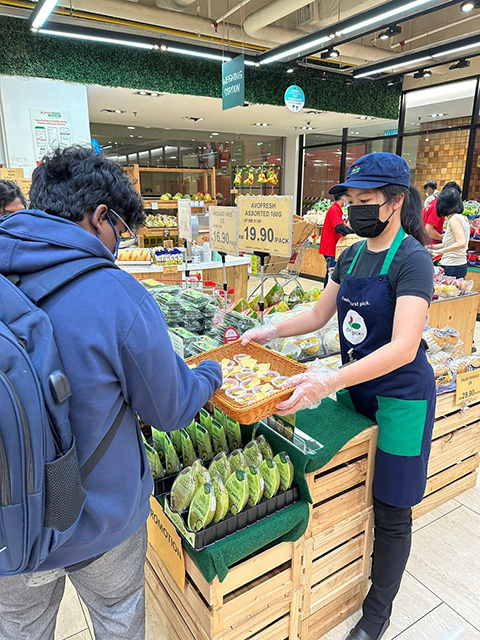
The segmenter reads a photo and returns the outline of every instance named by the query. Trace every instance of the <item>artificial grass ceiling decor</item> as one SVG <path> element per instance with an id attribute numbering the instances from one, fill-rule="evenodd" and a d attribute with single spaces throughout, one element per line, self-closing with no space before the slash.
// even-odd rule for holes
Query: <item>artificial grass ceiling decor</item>
<path id="1" fill-rule="evenodd" d="M 0 16 L 0 32 L 3 36 L 0 51 L 0 75 L 11 75 L 57 79 L 84 84 L 96 84 L 106 86 L 221 98 L 221 62 L 198 59 L 166 52 L 137 50 L 115 45 L 80 41 L 32 33 L 28 28 L 26 20 Z M 284 91 L 291 84 L 299 84 L 306 93 L 306 108 L 333 112 L 375 116 L 395 120 L 399 113 L 400 86 L 387 86 L 386 81 L 364 82 L 356 86 L 347 86 L 343 77 L 330 73 L 327 80 L 314 79 L 310 69 L 299 69 L 291 74 L 286 74 L 283 65 L 255 68 L 246 67 L 245 100 L 253 104 L 284 105 Z"/>

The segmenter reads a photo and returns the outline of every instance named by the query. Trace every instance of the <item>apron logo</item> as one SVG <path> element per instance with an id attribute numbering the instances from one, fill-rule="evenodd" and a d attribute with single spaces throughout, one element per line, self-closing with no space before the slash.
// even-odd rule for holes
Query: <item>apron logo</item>
<path id="1" fill-rule="evenodd" d="M 364 341 L 367 336 L 367 328 L 363 317 L 355 311 L 351 310 L 346 314 L 343 324 L 343 336 L 352 344 L 359 344 Z"/>

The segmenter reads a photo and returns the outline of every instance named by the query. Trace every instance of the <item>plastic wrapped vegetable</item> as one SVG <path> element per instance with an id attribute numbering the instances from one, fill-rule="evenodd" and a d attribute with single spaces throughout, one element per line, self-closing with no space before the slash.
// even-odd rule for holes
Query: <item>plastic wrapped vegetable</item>
<path id="1" fill-rule="evenodd" d="M 250 465 L 254 466 L 259 467 L 262 462 L 263 458 L 260 449 L 259 445 L 255 439 L 246 445 L 243 451 L 245 461 L 245 465 Z"/>
<path id="2" fill-rule="evenodd" d="M 195 447 L 197 446 L 196 429 L 196 424 L 197 424 L 195 420 L 194 420 L 186 427 L 185 428 L 189 435 L 191 439 L 194 446 Z"/>
<path id="3" fill-rule="evenodd" d="M 287 453 L 281 452 L 275 456 L 274 461 L 276 464 L 279 471 L 280 477 L 280 489 L 283 491 L 287 491 L 292 485 L 294 477 L 294 467 Z"/>
<path id="4" fill-rule="evenodd" d="M 191 467 L 197 491 L 200 487 L 207 482 L 211 482 L 211 477 L 209 472 L 203 465 L 201 461 L 197 459 Z"/>
<path id="5" fill-rule="evenodd" d="M 214 419 L 212 422 L 212 433 L 213 451 L 217 454 L 223 451 L 228 453 L 228 448 L 226 434 L 224 425 Z"/>
<path id="6" fill-rule="evenodd" d="M 265 484 L 264 495 L 268 500 L 277 494 L 280 484 L 280 475 L 279 470 L 273 458 L 266 458 L 261 464 L 259 469 Z"/>
<path id="7" fill-rule="evenodd" d="M 245 466 L 245 459 L 243 454 L 241 450 L 237 449 L 238 450 L 233 451 L 228 458 L 228 462 L 229 462 L 232 472 L 236 470 L 243 469 Z"/>
<path id="8" fill-rule="evenodd" d="M 241 429 L 239 423 L 235 420 L 227 416 L 226 421 L 226 426 L 227 436 L 229 447 L 231 451 L 238 449 L 242 446 L 242 442 Z"/>
<path id="9" fill-rule="evenodd" d="M 216 502 L 216 509 L 214 517 L 214 523 L 217 523 L 225 519 L 229 509 L 229 496 L 228 492 L 225 487 L 224 483 L 220 477 L 217 476 L 213 478 L 212 483 L 214 487 L 214 491 Z"/>
<path id="10" fill-rule="evenodd" d="M 154 444 L 157 443 L 160 448 L 161 448 L 165 462 L 165 466 L 167 475 L 171 475 L 180 472 L 181 466 L 176 450 L 169 436 L 166 432 L 160 431 L 152 427 L 152 433 Z"/>
<path id="11" fill-rule="evenodd" d="M 235 515 L 241 512 L 245 507 L 249 498 L 249 488 L 247 476 L 243 469 L 238 469 L 231 474 L 227 481 L 226 486 L 229 496 L 229 508 L 231 513 Z"/>
<path id="12" fill-rule="evenodd" d="M 225 426 L 226 424 L 226 415 L 216 407 L 214 407 L 214 419 L 218 421 L 221 424 Z M 233 360 L 229 362 L 233 363 Z"/>
<path id="13" fill-rule="evenodd" d="M 287 302 L 289 309 L 292 309 L 303 302 L 304 302 L 304 293 L 302 289 L 298 286 L 291 290 L 293 291 L 289 294 Z"/>
<path id="14" fill-rule="evenodd" d="M 266 307 L 270 307 L 276 304 L 281 302 L 283 299 L 285 294 L 283 289 L 279 283 L 275 283 L 265 297 L 265 301 Z"/>
<path id="15" fill-rule="evenodd" d="M 182 429 L 181 434 L 182 451 L 183 459 L 184 466 L 191 466 L 195 461 L 197 457 L 193 443 L 191 438 L 189 434 L 186 429 Z"/>
<path id="16" fill-rule="evenodd" d="M 170 438 L 173 444 L 178 455 L 182 455 L 182 447 L 181 430 L 174 430 L 169 433 Z"/>
<path id="17" fill-rule="evenodd" d="M 249 488 L 249 495 L 248 502 L 249 506 L 254 506 L 258 504 L 262 498 L 264 493 L 264 482 L 263 478 L 260 473 L 258 467 L 252 465 L 248 465 L 245 470 L 247 476 Z"/>
<path id="18" fill-rule="evenodd" d="M 216 502 L 213 484 L 206 483 L 198 489 L 193 498 L 190 505 L 188 517 L 188 526 L 191 531 L 198 532 L 207 527 L 212 521 L 215 515 L 216 509 Z"/>
<path id="19" fill-rule="evenodd" d="M 213 452 L 210 435 L 206 428 L 201 425 L 197 424 L 196 428 L 197 438 L 197 447 L 200 459 L 204 462 L 211 460 L 213 457 Z"/>
<path id="20" fill-rule="evenodd" d="M 158 454 L 156 450 L 144 440 L 144 444 L 152 476 L 154 480 L 164 477 L 163 468 Z"/>
<path id="21" fill-rule="evenodd" d="M 170 504 L 172 511 L 180 513 L 185 511 L 188 509 L 197 489 L 193 469 L 192 467 L 186 468 L 178 475 L 173 484 L 170 496 Z"/>
<path id="22" fill-rule="evenodd" d="M 264 459 L 265 458 L 273 458 L 273 452 L 271 447 L 268 441 L 265 437 L 264 435 L 261 435 L 256 438 L 256 440 L 260 448 L 260 451 Z"/>
<path id="23" fill-rule="evenodd" d="M 199 413 L 200 419 L 200 423 L 208 432 L 211 437 L 212 431 L 212 420 L 211 416 L 206 410 L 202 408 Z"/>
<path id="24" fill-rule="evenodd" d="M 222 452 L 215 456 L 211 463 L 209 468 L 209 472 L 212 478 L 216 477 L 220 477 L 224 483 L 225 483 L 228 478 L 231 474 L 232 470 L 226 453 Z"/>

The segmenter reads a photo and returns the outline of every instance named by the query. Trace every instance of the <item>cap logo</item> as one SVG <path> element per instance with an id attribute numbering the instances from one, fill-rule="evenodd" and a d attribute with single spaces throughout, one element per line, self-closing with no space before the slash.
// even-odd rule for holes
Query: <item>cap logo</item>
<path id="1" fill-rule="evenodd" d="M 357 165 L 351 170 L 351 173 L 352 175 L 357 173 L 361 171 L 361 166 Z"/>

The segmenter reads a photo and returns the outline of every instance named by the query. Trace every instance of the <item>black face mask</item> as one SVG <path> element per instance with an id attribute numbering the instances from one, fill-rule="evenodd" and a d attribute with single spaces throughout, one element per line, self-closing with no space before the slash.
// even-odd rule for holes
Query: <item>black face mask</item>
<path id="1" fill-rule="evenodd" d="M 388 224 L 390 219 L 393 216 L 394 210 L 386 221 L 380 221 L 379 217 L 380 207 L 384 206 L 389 200 L 382 204 L 350 205 L 348 208 L 349 223 L 353 230 L 358 236 L 366 238 L 374 238 L 379 236 L 384 231 Z"/>

